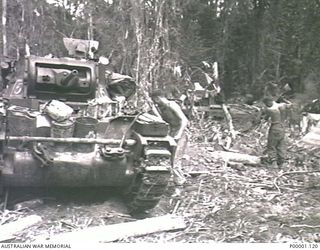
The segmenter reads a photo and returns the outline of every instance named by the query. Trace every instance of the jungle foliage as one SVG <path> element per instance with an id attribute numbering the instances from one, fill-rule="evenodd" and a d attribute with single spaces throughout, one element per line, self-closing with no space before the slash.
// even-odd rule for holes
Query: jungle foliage
<path id="1" fill-rule="evenodd" d="M 134 76 L 139 84 L 140 94 L 155 88 L 160 88 L 173 95 L 178 95 L 193 82 L 198 81 L 203 82 L 201 75 L 194 72 L 206 70 L 202 61 L 219 63 L 219 77 L 222 82 L 227 95 L 251 93 L 258 98 L 262 93 L 263 86 L 271 80 L 280 83 L 289 82 L 296 92 L 304 92 L 306 79 L 318 74 L 320 63 L 319 31 L 320 27 L 320 2 L 316 0 L 166 0 L 53 0 L 7 0 L 6 7 L 6 26 L 7 52 L 9 56 L 19 59 L 23 58 L 26 44 L 30 45 L 31 54 L 43 56 L 50 53 L 56 56 L 64 56 L 66 52 L 63 47 L 62 38 L 67 37 L 98 40 L 100 44 L 99 54 L 109 57 L 116 71 Z"/>

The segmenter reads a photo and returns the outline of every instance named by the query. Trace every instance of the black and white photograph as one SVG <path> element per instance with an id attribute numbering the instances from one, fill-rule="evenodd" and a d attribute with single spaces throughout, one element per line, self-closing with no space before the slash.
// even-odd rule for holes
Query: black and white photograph
<path id="1" fill-rule="evenodd" d="M 245 248 L 320 249 L 320 0 L 1 0 L 0 59 L 0 249 L 80 249 L 130 248 L 134 246 L 162 248 Z"/>

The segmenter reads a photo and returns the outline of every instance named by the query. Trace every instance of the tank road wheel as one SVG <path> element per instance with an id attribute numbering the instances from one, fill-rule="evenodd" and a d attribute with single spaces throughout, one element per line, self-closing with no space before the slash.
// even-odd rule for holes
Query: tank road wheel
<path id="1" fill-rule="evenodd" d="M 165 192 L 170 179 L 171 173 L 170 169 L 171 167 L 170 162 L 170 158 L 164 158 L 161 156 L 149 156 L 147 161 L 143 162 L 144 165 L 141 172 L 137 174 L 137 175 L 132 184 L 130 190 L 127 194 L 128 200 L 128 206 L 131 213 L 142 212 L 146 210 L 154 208 L 158 203 Z"/>

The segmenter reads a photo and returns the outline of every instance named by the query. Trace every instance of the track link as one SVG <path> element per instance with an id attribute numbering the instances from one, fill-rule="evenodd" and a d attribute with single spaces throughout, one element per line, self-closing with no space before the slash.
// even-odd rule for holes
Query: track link
<path id="1" fill-rule="evenodd" d="M 150 209 L 154 208 L 158 203 L 165 192 L 171 176 L 171 170 L 170 158 L 159 155 L 149 155 L 147 159 L 143 163 L 142 172 L 138 173 L 132 186 L 129 195 L 129 203 L 128 205 L 131 212 L 141 212 Z"/>

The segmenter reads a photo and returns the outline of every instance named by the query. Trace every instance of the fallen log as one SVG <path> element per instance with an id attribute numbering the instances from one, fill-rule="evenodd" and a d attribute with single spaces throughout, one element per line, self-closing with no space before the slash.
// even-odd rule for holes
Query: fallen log
<path id="1" fill-rule="evenodd" d="M 208 175 L 212 173 L 209 171 L 189 171 L 188 174 L 189 175 L 192 177 L 195 177 L 203 174 Z"/>
<path id="2" fill-rule="evenodd" d="M 29 200 L 18 203 L 14 205 L 14 210 L 31 209 L 33 209 L 43 204 L 43 201 L 40 199 L 32 199 L 34 200 Z"/>
<path id="3" fill-rule="evenodd" d="M 310 132 L 305 135 L 301 140 L 299 143 L 301 144 L 301 143 L 303 144 L 319 146 L 320 144 L 320 124 L 319 127 L 313 127 Z"/>
<path id="4" fill-rule="evenodd" d="M 99 243 L 110 242 L 130 237 L 140 236 L 163 231 L 168 231 L 172 230 L 183 229 L 187 227 L 182 217 L 171 215 L 158 216 L 160 217 L 149 218 L 132 222 L 128 222 L 119 224 L 115 224 L 104 226 L 100 226 L 90 227 L 77 231 L 59 234 L 53 236 L 49 239 L 47 239 L 47 242 L 63 242 L 78 243 L 82 241 L 88 243 L 86 242 Z M 38 239 L 39 241 L 43 241 L 45 239 Z"/>
<path id="5" fill-rule="evenodd" d="M 16 221 L 12 222 L 2 225 L 0 225 L 0 242 L 2 242 L 8 240 L 13 239 L 15 234 L 16 234 L 27 228 L 32 226 L 42 221 L 41 217 L 36 215 L 31 215 L 24 218 L 19 219 Z"/>
<path id="6" fill-rule="evenodd" d="M 209 155 L 216 159 L 221 160 L 228 162 L 229 161 L 242 163 L 244 164 L 257 165 L 261 163 L 260 157 L 247 154 L 237 153 L 233 152 L 221 151 L 217 151 L 213 152 Z"/>

